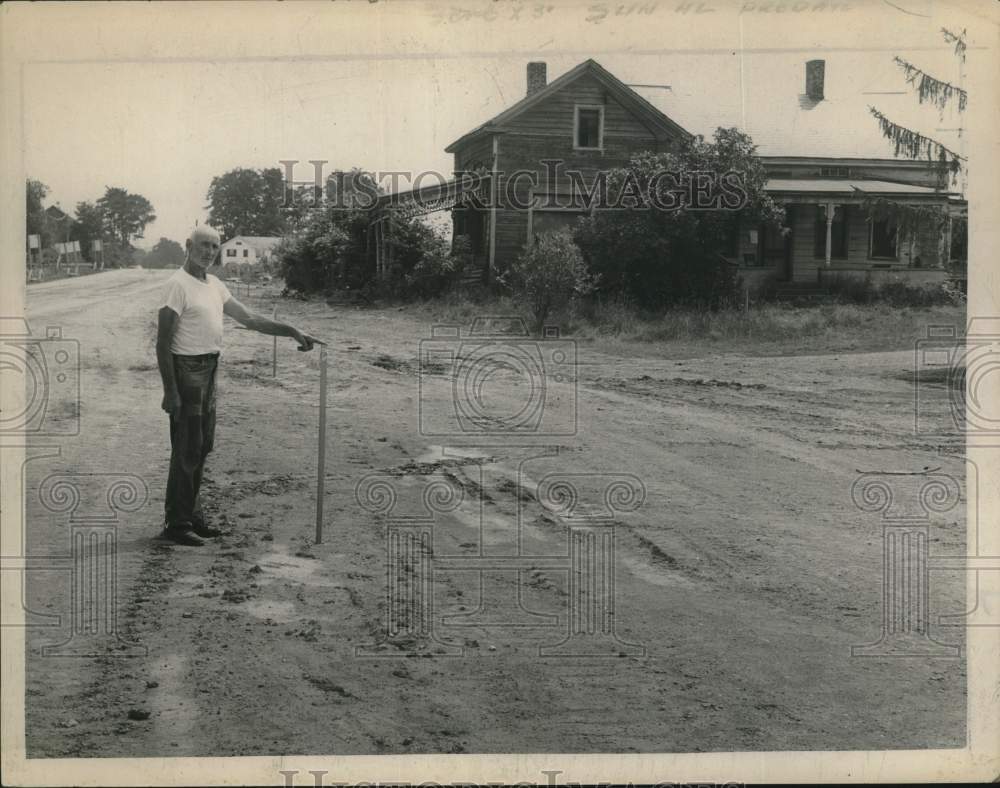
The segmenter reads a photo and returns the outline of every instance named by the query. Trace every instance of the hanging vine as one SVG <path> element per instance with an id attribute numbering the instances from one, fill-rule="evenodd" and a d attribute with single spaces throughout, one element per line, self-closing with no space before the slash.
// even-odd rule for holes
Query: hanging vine
<path id="1" fill-rule="evenodd" d="M 966 59 L 966 29 L 962 30 L 961 34 L 956 34 L 942 27 L 941 31 L 946 41 L 955 45 L 954 52 L 961 60 L 964 63 Z"/>
<path id="2" fill-rule="evenodd" d="M 937 79 L 910 63 L 897 56 L 893 59 L 904 72 L 907 82 L 916 87 L 920 103 L 930 102 L 937 106 L 942 113 L 949 102 L 957 97 L 959 111 L 964 113 L 967 103 L 967 91 L 951 84 Z"/>
<path id="3" fill-rule="evenodd" d="M 874 107 L 869 105 L 869 111 L 878 120 L 882 134 L 895 145 L 895 156 L 902 154 L 911 159 L 922 159 L 939 162 L 945 170 L 954 174 L 960 171 L 965 158 L 938 142 L 917 132 L 893 122 Z"/>
<path id="4" fill-rule="evenodd" d="M 949 213 L 945 208 L 934 206 L 928 207 L 898 202 L 858 190 L 864 197 L 863 208 L 870 222 L 887 220 L 895 227 L 903 238 L 931 226 L 937 232 L 942 232 L 948 223 Z"/>

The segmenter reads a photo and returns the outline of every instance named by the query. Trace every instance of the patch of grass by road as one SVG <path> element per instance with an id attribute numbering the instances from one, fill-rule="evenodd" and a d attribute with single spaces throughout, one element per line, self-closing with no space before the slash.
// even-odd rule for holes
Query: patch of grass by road
<path id="1" fill-rule="evenodd" d="M 655 349 L 668 355 L 693 356 L 732 352 L 756 355 L 788 355 L 905 350 L 913 348 L 916 341 L 927 336 L 927 326 L 954 325 L 962 335 L 966 320 L 965 305 L 911 307 L 883 304 L 827 304 L 797 307 L 785 304 L 753 304 L 748 311 L 738 308 L 711 310 L 680 308 L 657 313 L 646 313 L 621 303 L 583 305 L 555 316 L 549 322 L 559 327 L 562 336 L 625 355 L 644 355 Z M 477 316 L 518 315 L 531 325 L 530 316 L 524 306 L 505 297 L 478 302 L 464 297 L 453 296 L 404 307 L 405 311 L 434 323 L 454 323 L 467 328 Z"/>

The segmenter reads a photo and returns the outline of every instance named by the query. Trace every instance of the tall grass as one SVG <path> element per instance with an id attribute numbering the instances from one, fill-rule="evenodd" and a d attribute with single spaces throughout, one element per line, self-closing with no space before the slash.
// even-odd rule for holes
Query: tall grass
<path id="1" fill-rule="evenodd" d="M 896 307 L 885 304 L 858 305 L 850 304 L 832 304 L 804 307 L 775 304 L 752 305 L 748 312 L 734 307 L 715 311 L 691 309 L 672 310 L 655 316 L 639 316 L 615 305 L 606 311 L 600 308 L 587 320 L 568 321 L 571 336 L 581 340 L 651 343 L 675 343 L 701 347 L 716 352 L 721 349 L 775 352 L 819 352 L 830 349 L 887 350 L 911 348 L 916 340 L 926 336 L 926 326 L 933 324 L 954 324 L 961 329 L 965 321 L 964 307 L 950 306 L 920 308 Z"/>
<path id="2" fill-rule="evenodd" d="M 656 313 L 644 312 L 621 300 L 581 302 L 553 317 L 548 323 L 559 326 L 561 335 L 589 345 L 606 346 L 609 351 L 627 351 L 626 345 L 660 345 L 668 352 L 679 354 L 733 352 L 778 354 L 811 353 L 844 350 L 870 351 L 911 349 L 917 339 L 925 338 L 928 325 L 954 324 L 961 330 L 965 323 L 965 305 L 918 307 L 898 307 L 886 303 L 860 304 L 826 304 L 801 307 L 777 303 L 751 304 L 749 312 L 735 306 L 719 309 L 677 308 Z M 487 298 L 476 300 L 459 295 L 453 295 L 405 307 L 406 311 L 430 322 L 470 326 L 478 316 L 521 316 L 531 326 L 529 310 L 510 298 Z"/>
<path id="3" fill-rule="evenodd" d="M 950 305 L 964 302 L 964 297 L 951 282 L 927 284 L 912 284 L 901 281 L 894 281 L 878 283 L 866 278 L 833 275 L 824 278 L 822 288 L 839 303 L 856 304 L 868 304 L 883 303 L 895 306 L 925 307 Z"/>

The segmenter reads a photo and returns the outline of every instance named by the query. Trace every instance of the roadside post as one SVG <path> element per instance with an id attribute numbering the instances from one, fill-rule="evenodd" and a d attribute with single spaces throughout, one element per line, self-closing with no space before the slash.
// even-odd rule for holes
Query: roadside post
<path id="1" fill-rule="evenodd" d="M 317 477 L 316 524 L 316 544 L 322 543 L 325 470 L 326 424 L 326 392 L 327 370 L 327 352 L 325 344 L 320 346 L 320 382 L 319 405 L 319 431 Z"/>
<path id="2" fill-rule="evenodd" d="M 277 337 L 276 334 L 273 338 L 272 357 L 272 378 L 276 378 L 277 368 Z M 274 305 L 272 313 L 272 320 L 276 322 L 277 314 L 277 307 Z"/>

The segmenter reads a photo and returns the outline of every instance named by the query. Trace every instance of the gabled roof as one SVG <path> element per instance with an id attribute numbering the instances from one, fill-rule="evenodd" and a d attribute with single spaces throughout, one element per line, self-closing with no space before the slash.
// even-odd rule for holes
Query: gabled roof
<path id="1" fill-rule="evenodd" d="M 588 59 L 506 110 L 467 133 L 445 148 L 446 152 L 453 153 L 458 146 L 484 133 L 504 133 L 508 123 L 528 110 L 542 103 L 555 93 L 585 75 L 591 76 L 601 83 L 609 93 L 627 109 L 646 122 L 658 138 L 670 138 L 680 136 L 691 136 L 689 132 L 673 121 L 648 101 L 592 59 Z"/>

